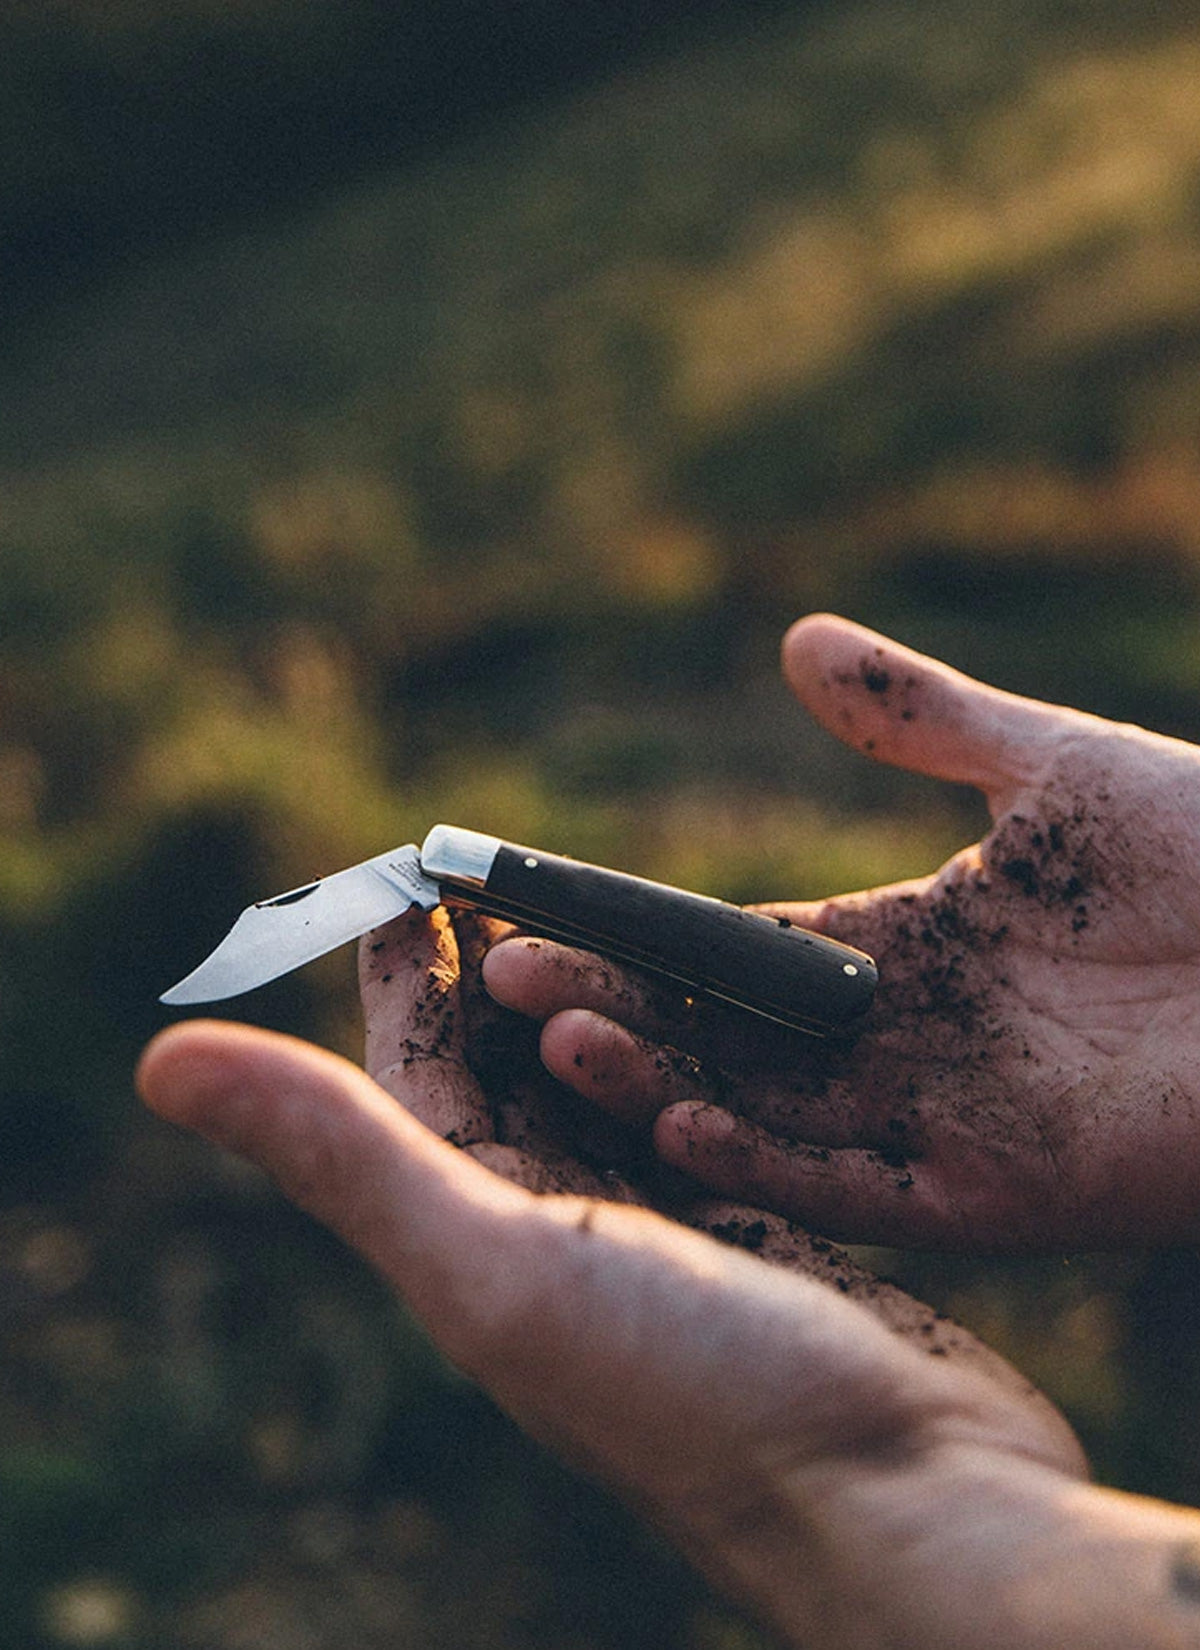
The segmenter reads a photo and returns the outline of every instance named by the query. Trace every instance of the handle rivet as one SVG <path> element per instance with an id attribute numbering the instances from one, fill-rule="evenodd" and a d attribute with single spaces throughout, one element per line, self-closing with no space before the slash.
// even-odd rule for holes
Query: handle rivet
<path id="1" fill-rule="evenodd" d="M 525 858 L 524 863 L 525 867 L 531 869 L 537 868 L 539 863 L 536 857 L 530 856 Z"/>
<path id="2" fill-rule="evenodd" d="M 843 965 L 843 973 L 848 976 L 852 977 L 856 977 L 859 971 L 856 965 L 848 963 Z"/>

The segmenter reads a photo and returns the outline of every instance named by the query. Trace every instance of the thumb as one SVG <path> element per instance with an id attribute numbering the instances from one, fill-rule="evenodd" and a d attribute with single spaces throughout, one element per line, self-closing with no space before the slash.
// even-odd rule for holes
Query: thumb
<path id="1" fill-rule="evenodd" d="M 432 1134 L 350 1062 L 296 1039 L 235 1024 L 196 1020 L 170 1028 L 152 1042 L 142 1056 L 135 1080 L 149 1109 L 252 1161 L 264 1170 L 294 1202 L 338 1233 L 396 1286 L 456 1362 L 465 1349 L 446 1343 L 473 1315 L 456 1309 L 465 1291 L 480 1283 L 480 1262 L 514 1204 L 529 1199 Z"/>
<path id="2" fill-rule="evenodd" d="M 998 813 L 1041 772 L 1049 751 L 1069 724 L 1084 720 L 1080 713 L 1026 699 L 985 685 L 945 665 L 839 617 L 819 613 L 798 621 L 787 633 L 782 647 L 783 672 L 794 693 L 819 722 L 847 743 L 884 762 L 983 790 Z"/>

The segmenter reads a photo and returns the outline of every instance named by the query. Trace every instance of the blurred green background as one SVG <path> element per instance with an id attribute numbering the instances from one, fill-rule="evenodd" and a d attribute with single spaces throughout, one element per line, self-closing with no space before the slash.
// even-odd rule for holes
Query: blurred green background
<path id="1" fill-rule="evenodd" d="M 556 1650 L 754 1650 L 762 1641 L 608 1500 L 556 1468 L 437 1360 L 369 1276 L 247 1172 L 142 1117 L 129 1088 L 136 1051 L 165 1019 L 155 996 L 205 954 L 246 900 L 332 870 L 446 819 L 741 899 L 811 895 L 930 870 L 984 825 L 975 798 L 853 759 L 807 725 L 777 680 L 777 640 L 790 619 L 817 606 L 842 611 L 1002 684 L 1200 740 L 1200 26 L 1187 3 L 913 0 L 669 5 L 288 0 L 62 0 L 6 6 L 0 30 L 0 1164 L 0 1647 Z M 1200 1265 L 1184 1253 L 1003 1263 L 885 1255 L 880 1264 L 1000 1346 L 1067 1408 L 1107 1480 L 1200 1501 Z M 233 1007 L 354 1054 L 358 1035 L 350 958 L 343 952 Z"/>

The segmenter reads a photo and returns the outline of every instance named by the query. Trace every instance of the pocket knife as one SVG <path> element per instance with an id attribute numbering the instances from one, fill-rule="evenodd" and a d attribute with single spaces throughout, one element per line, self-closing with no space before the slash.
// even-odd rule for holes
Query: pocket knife
<path id="1" fill-rule="evenodd" d="M 527 931 L 587 948 L 678 983 L 688 994 L 714 997 L 803 1031 L 824 1035 L 852 1028 L 870 1004 L 878 977 L 873 959 L 859 950 L 776 918 L 725 902 L 459 828 L 438 824 L 419 847 L 412 843 L 248 907 L 210 956 L 159 1000 L 174 1007 L 229 998 L 271 981 L 417 906 L 459 905 L 513 921 Z"/>

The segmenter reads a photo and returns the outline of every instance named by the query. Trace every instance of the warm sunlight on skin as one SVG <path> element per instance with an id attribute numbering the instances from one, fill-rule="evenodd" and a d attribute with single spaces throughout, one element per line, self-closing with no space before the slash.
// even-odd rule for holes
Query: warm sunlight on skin
<path id="1" fill-rule="evenodd" d="M 898 1333 L 820 1276 L 820 1247 L 803 1252 L 800 1233 L 776 1265 L 624 1202 L 570 1194 L 543 1197 L 499 1176 L 419 1122 L 405 1104 L 446 1122 L 482 1115 L 479 1086 L 455 1040 L 463 990 L 446 969 L 452 950 L 443 924 L 405 917 L 387 931 L 390 958 L 408 964 L 375 981 L 374 1034 L 390 1093 L 348 1062 L 295 1040 L 237 1025 L 197 1021 L 164 1032 L 143 1057 L 138 1085 L 153 1110 L 260 1165 L 287 1194 L 365 1256 L 417 1314 L 441 1349 L 534 1435 L 648 1515 L 717 1585 L 796 1650 L 971 1650 L 1200 1645 L 1200 1519 L 1086 1486 L 1079 1448 L 1059 1415 L 1012 1377 L 993 1381 L 972 1356 L 929 1357 L 918 1332 Z M 507 1163 L 524 1180 L 520 1152 Z"/>
<path id="2" fill-rule="evenodd" d="M 449 1356 L 530 1432 L 649 1516 L 716 1585 L 797 1650 L 1116 1650 L 1200 1646 L 1200 1516 L 1089 1485 L 1080 1448 L 1061 1416 L 1001 1360 L 816 1237 L 752 1206 L 763 1189 L 845 1226 L 993 1244 L 1003 1230 L 1026 1242 L 1099 1227 L 1121 1185 L 1120 1235 L 1151 1239 L 1184 1208 L 1193 1073 L 1185 1037 L 1198 902 L 1186 879 L 1200 755 L 1187 746 L 995 692 L 843 621 L 819 616 L 789 633 L 784 660 L 791 685 L 828 726 L 871 754 L 983 788 L 997 820 L 991 835 L 927 881 L 787 910 L 877 952 L 886 986 L 857 1044 L 836 1049 L 791 1035 L 755 1047 L 744 1019 L 683 1013 L 666 992 L 560 946 L 524 940 L 485 918 L 413 913 L 364 938 L 360 950 L 368 1073 L 309 1044 L 240 1026 L 196 1021 L 161 1034 L 142 1059 L 139 1088 L 154 1111 L 248 1158 L 378 1268 Z M 635 1035 L 596 1006 L 643 1027 L 669 1016 L 743 1064 L 736 1076 Z M 628 1148 L 652 1125 L 659 1151 L 748 1204 L 708 1202 Z M 496 996 L 546 1020 L 538 1048 Z M 616 1117 L 580 1108 L 545 1066 Z M 799 1118 L 815 1141 L 781 1138 Z M 803 1070 L 780 1064 L 806 1047 Z"/>
<path id="3" fill-rule="evenodd" d="M 546 1020 L 542 1049 L 554 1075 L 627 1121 L 651 1128 L 661 1156 L 720 1193 L 767 1206 L 852 1242 L 1016 1249 L 1192 1242 L 1200 1230 L 1200 1058 L 1194 1034 L 1200 1007 L 1200 749 L 1150 733 L 1002 693 L 839 619 L 816 616 L 793 627 L 783 649 L 787 679 L 803 703 L 830 731 L 873 758 L 980 788 L 988 798 L 995 825 L 979 847 L 965 849 L 933 877 L 817 903 L 769 907 L 874 954 L 882 982 L 864 1031 L 852 1044 L 786 1038 L 747 1061 L 729 1019 L 671 1018 L 634 977 L 581 967 L 577 955 L 539 941 L 513 940 L 488 956 L 484 978 L 500 1001 Z M 695 1069 L 675 1060 L 665 1080 L 663 1042 L 702 1056 Z"/>

